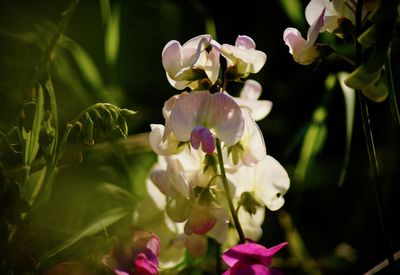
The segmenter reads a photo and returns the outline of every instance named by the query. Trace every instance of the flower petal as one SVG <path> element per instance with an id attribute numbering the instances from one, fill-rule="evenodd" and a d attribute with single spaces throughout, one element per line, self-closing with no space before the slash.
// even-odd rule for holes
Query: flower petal
<path id="1" fill-rule="evenodd" d="M 222 93 L 211 94 L 207 91 L 195 91 L 186 96 L 178 99 L 175 106 L 171 112 L 169 122 L 169 127 L 178 139 L 182 141 L 186 141 L 190 140 L 191 132 L 195 127 L 200 126 L 208 128 L 215 133 L 216 137 L 220 139 L 228 145 L 232 145 L 239 141 L 243 133 L 244 123 L 240 108 L 230 97 Z"/>
<path id="2" fill-rule="evenodd" d="M 183 53 L 182 48 L 179 42 L 175 40 L 172 40 L 167 43 L 164 48 L 162 52 L 162 63 L 168 75 L 173 78 L 180 70 L 182 65 L 181 61 Z"/>
<path id="3" fill-rule="evenodd" d="M 238 263 L 245 264 L 261 264 L 265 266 L 269 266 L 271 264 L 273 256 L 283 247 L 287 245 L 287 242 L 285 242 L 268 249 L 260 244 L 254 243 L 250 243 L 240 244 L 233 247 L 224 253 L 222 257 L 224 261 L 228 266 L 232 267 Z"/>
<path id="4" fill-rule="evenodd" d="M 235 42 L 235 46 L 240 48 L 247 49 L 255 49 L 256 47 L 256 45 L 252 38 L 249 37 L 245 35 L 239 35 L 236 40 Z"/>
<path id="5" fill-rule="evenodd" d="M 200 91 L 198 92 L 193 92 L 183 97 L 178 99 L 174 107 L 171 111 L 169 121 L 169 126 L 171 130 L 180 141 L 189 141 L 192 130 L 197 126 L 205 126 L 204 124 L 200 124 L 200 116 L 205 116 L 207 111 L 207 106 L 210 99 L 211 94 L 205 91 Z"/>
<path id="6" fill-rule="evenodd" d="M 214 152 L 215 148 L 215 141 L 213 136 L 209 129 L 207 128 L 202 127 L 198 126 L 193 129 L 191 133 L 191 139 L 190 137 L 192 147 L 196 149 L 197 149 L 201 146 L 202 150 L 206 153 L 211 154 Z"/>
<path id="7" fill-rule="evenodd" d="M 259 72 L 264 65 L 267 57 L 265 53 L 261 51 L 253 49 L 245 49 L 237 47 L 227 44 L 223 44 L 221 47 L 221 52 L 223 56 L 227 58 L 230 62 L 229 67 L 237 65 L 237 73 L 244 75 L 250 73 L 255 73 Z"/>
<path id="8" fill-rule="evenodd" d="M 311 47 L 316 41 L 320 32 L 324 25 L 324 23 L 325 9 L 323 9 L 321 13 L 317 19 L 310 27 L 308 31 L 307 38 L 307 47 Z"/>
<path id="9" fill-rule="evenodd" d="M 235 101 L 230 97 L 223 93 L 216 93 L 211 95 L 205 120 L 206 120 L 206 126 L 215 132 L 216 137 L 220 138 L 227 146 L 232 145 L 238 142 L 241 138 L 243 134 L 244 128 L 244 121 L 241 110 Z"/>
<path id="10" fill-rule="evenodd" d="M 217 220 L 212 214 L 209 210 L 209 208 L 197 205 L 193 210 L 185 225 L 185 229 L 184 230 L 187 235 L 192 235 L 193 233 L 201 235 L 205 234 L 211 230 L 214 226 L 216 224 Z"/>
<path id="11" fill-rule="evenodd" d="M 192 257 L 204 257 L 206 254 L 208 246 L 207 239 L 206 237 L 199 235 L 193 234 L 191 235 L 186 237 L 185 240 L 185 246 Z"/>
<path id="12" fill-rule="evenodd" d="M 181 163 L 176 159 L 168 159 L 167 174 L 169 179 L 169 183 L 184 197 L 187 199 L 190 197 L 191 189 L 187 178 L 184 173 L 184 170 Z"/>
<path id="13" fill-rule="evenodd" d="M 255 183 L 255 194 L 256 200 L 261 202 L 272 211 L 278 210 L 284 203 L 284 199 L 283 196 L 288 189 L 290 184 L 290 180 L 286 171 L 279 162 L 272 157 L 267 155 L 264 160 L 258 162 L 257 167 L 257 175 Z"/>
<path id="14" fill-rule="evenodd" d="M 307 21 L 310 26 L 317 20 L 322 12 L 322 10 L 326 9 L 330 4 L 330 1 L 328 0 L 311 0 L 307 6 L 306 7 L 305 12 L 305 16 Z"/>
<path id="15" fill-rule="evenodd" d="M 151 147 L 156 154 L 161 155 L 168 155 L 180 153 L 184 148 L 180 143 L 180 141 L 170 132 L 164 137 L 166 128 L 162 125 L 158 124 L 150 124 L 151 130 L 149 137 L 149 142 Z"/>
<path id="16" fill-rule="evenodd" d="M 302 36 L 301 34 L 297 29 L 289 27 L 291 28 L 286 28 L 283 35 L 283 39 L 285 43 L 289 48 L 289 52 L 293 55 L 294 55 L 301 52 L 307 45 L 306 41 Z"/>
<path id="17" fill-rule="evenodd" d="M 135 273 L 139 274 L 148 275 L 154 275 L 158 274 L 157 266 L 153 261 L 149 260 L 145 254 L 143 253 L 139 253 L 134 260 Z"/>
<path id="18" fill-rule="evenodd" d="M 244 85 L 240 93 L 240 98 L 244 99 L 253 100 L 257 100 L 260 96 L 262 91 L 262 87 L 260 83 L 254 80 L 250 79 L 248 79 L 244 84 Z"/>

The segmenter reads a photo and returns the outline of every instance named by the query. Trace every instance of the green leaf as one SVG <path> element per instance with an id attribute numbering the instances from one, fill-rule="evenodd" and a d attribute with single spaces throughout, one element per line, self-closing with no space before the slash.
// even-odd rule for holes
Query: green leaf
<path id="1" fill-rule="evenodd" d="M 31 205 L 32 205 L 40 191 L 44 181 L 47 169 L 47 166 L 44 166 L 43 168 L 29 175 L 29 176 L 22 187 L 21 192 L 24 199 Z"/>
<path id="2" fill-rule="evenodd" d="M 39 139 L 40 131 L 44 113 L 44 100 L 43 89 L 41 85 L 38 85 L 37 93 L 36 97 L 35 106 L 35 111 L 31 131 L 28 131 L 23 128 L 22 131 L 22 136 L 24 144 L 23 156 L 24 164 L 25 166 L 29 167 L 35 159 L 39 150 Z"/>
<path id="3" fill-rule="evenodd" d="M 296 177 L 299 182 L 303 181 L 306 175 L 308 169 L 314 159 L 316 154 L 321 151 L 326 140 L 327 133 L 327 129 L 325 124 L 325 120 L 327 113 L 325 107 L 319 106 L 314 112 L 312 122 L 308 128 L 304 138 L 300 154 L 299 160 L 296 166 L 295 173 Z"/>
<path id="4" fill-rule="evenodd" d="M 103 23 L 104 25 L 107 22 L 110 16 L 111 10 L 110 5 L 110 1 L 108 0 L 100 0 L 100 5 L 101 15 Z"/>
<path id="5" fill-rule="evenodd" d="M 362 65 L 358 67 L 358 68 L 348 75 L 344 82 L 346 85 L 352 88 L 361 90 L 362 89 L 368 86 L 377 81 L 381 74 L 380 70 L 370 72 L 366 70 L 366 65 Z"/>
<path id="6" fill-rule="evenodd" d="M 133 195 L 126 190 L 114 184 L 105 182 L 100 184 L 99 183 L 98 189 L 108 195 L 120 198 L 126 199 L 132 202 L 135 201 Z"/>
<path id="7" fill-rule="evenodd" d="M 115 65 L 117 58 L 119 49 L 120 35 L 120 23 L 121 5 L 115 5 L 112 9 L 111 15 L 108 19 L 105 35 L 105 59 L 107 64 L 111 66 Z"/>
<path id="8" fill-rule="evenodd" d="M 60 245 L 47 253 L 42 258 L 47 258 L 52 257 L 64 250 L 68 248 L 83 238 L 91 236 L 103 230 L 107 227 L 115 223 L 124 217 L 131 213 L 131 210 L 126 208 L 121 207 L 117 207 L 106 212 L 94 221 L 76 233 Z"/>
<path id="9" fill-rule="evenodd" d="M 344 181 L 350 157 L 351 147 L 351 142 L 353 129 L 355 110 L 355 91 L 344 84 L 344 79 L 346 79 L 349 73 L 343 72 L 339 72 L 338 75 L 338 79 L 343 93 L 345 106 L 346 122 L 346 143 L 344 161 L 342 169 L 339 177 L 338 186 L 342 186 Z"/>
<path id="10" fill-rule="evenodd" d="M 300 0 L 281 0 L 279 1 L 282 7 L 286 14 L 289 18 L 296 26 L 301 27 L 305 26 L 304 9 Z"/>
<path id="11" fill-rule="evenodd" d="M 103 88 L 103 82 L 100 74 L 94 62 L 88 53 L 78 44 L 72 40 L 68 39 L 64 39 L 64 46 L 70 51 L 84 78 L 93 89 L 100 92 Z"/>
<path id="12" fill-rule="evenodd" d="M 50 110 L 52 115 L 52 120 L 54 127 L 55 131 L 55 135 L 52 144 L 51 149 L 52 147 L 50 154 L 54 156 L 56 152 L 56 149 L 58 141 L 58 134 L 59 130 L 58 123 L 58 114 L 57 107 L 56 98 L 51 78 L 50 78 L 46 81 L 45 86 L 47 91 L 49 95 L 50 106 Z"/>

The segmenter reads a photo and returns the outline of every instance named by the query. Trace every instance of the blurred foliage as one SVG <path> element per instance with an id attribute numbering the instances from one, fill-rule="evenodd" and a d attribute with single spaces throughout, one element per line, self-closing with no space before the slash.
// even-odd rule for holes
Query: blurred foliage
<path id="1" fill-rule="evenodd" d="M 353 69 L 335 55 L 312 67 L 304 67 L 294 62 L 282 40 L 282 33 L 287 25 L 305 29 L 304 8 L 309 1 L 263 1 L 251 0 L 238 4 L 226 1 L 197 0 L 73 1 L 4 1 L 0 5 L 0 237 L 0 274 L 12 269 L 19 275 L 24 272 L 57 274 L 58 263 L 81 262 L 95 274 L 108 273 L 101 265 L 101 257 L 107 254 L 113 238 L 132 225 L 133 208 L 146 195 L 145 182 L 149 171 L 156 159 L 146 141 L 150 123 L 163 123 L 161 109 L 163 102 L 176 92 L 167 82 L 160 60 L 163 47 L 171 39 L 184 41 L 201 33 L 211 33 L 221 41 L 232 44 L 239 33 L 251 36 L 268 56 L 267 65 L 257 77 L 264 87 L 262 98 L 272 100 L 274 104 L 272 112 L 260 125 L 266 139 L 268 153 L 277 158 L 289 171 L 293 185 L 287 194 L 285 208 L 275 213 L 267 213 L 262 243 L 266 245 L 288 240 L 290 249 L 275 261 L 277 265 L 289 274 L 358 274 L 366 271 L 385 258 L 362 127 L 353 96 L 340 87 L 337 73 Z M 382 169 L 382 181 L 394 248 L 400 249 L 399 200 L 400 129 L 395 119 L 400 83 L 400 23 L 384 20 L 385 11 L 380 11 L 360 41 L 366 47 L 387 47 L 387 33 L 374 31 L 396 23 L 391 42 L 392 99 L 378 104 L 370 102 L 371 121 L 376 140 L 377 153 Z M 339 53 L 349 56 L 354 53 L 332 36 L 322 37 Z M 233 84 L 228 89 L 237 92 L 238 87 Z M 133 117 L 128 109 L 138 111 Z"/>

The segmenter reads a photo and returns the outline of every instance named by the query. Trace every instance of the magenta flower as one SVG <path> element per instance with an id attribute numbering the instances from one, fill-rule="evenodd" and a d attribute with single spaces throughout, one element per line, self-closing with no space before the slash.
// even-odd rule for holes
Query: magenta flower
<path id="1" fill-rule="evenodd" d="M 227 271 L 222 274 L 226 275 L 273 275 L 284 274 L 277 269 L 275 269 L 270 267 L 272 260 L 273 256 L 283 247 L 287 245 L 287 242 L 285 242 L 270 248 L 267 248 L 263 246 L 256 243 L 251 243 L 239 244 L 225 252 L 222 257 L 223 260 L 229 267 Z"/>
<path id="2" fill-rule="evenodd" d="M 112 249 L 111 253 L 102 259 L 103 263 L 113 270 L 115 274 L 120 275 L 142 274 L 143 275 L 158 275 L 158 259 L 160 247 L 160 239 L 154 234 L 143 231 L 134 231 L 132 238 L 132 242 L 122 244 Z"/>

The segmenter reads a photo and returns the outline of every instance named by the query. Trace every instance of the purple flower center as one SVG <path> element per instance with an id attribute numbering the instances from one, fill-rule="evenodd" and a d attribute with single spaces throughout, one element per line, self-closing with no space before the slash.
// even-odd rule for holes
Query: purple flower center
<path id="1" fill-rule="evenodd" d="M 214 152 L 215 148 L 215 141 L 213 136 L 210 130 L 207 128 L 200 126 L 198 126 L 193 129 L 191 133 L 190 140 L 192 147 L 198 150 L 201 144 L 201 149 L 206 153 L 211 154 Z"/>

